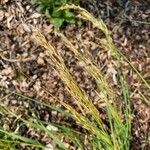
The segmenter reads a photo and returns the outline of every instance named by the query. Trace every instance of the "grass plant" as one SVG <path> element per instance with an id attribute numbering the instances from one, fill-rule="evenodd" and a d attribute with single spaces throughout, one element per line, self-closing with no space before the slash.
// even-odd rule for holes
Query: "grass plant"
<path id="1" fill-rule="evenodd" d="M 109 123 L 109 127 L 106 127 L 105 123 L 101 120 L 99 112 L 92 102 L 92 100 L 88 97 L 86 93 L 77 83 L 73 78 L 62 57 L 58 50 L 49 42 L 48 42 L 44 36 L 39 30 L 35 29 L 33 31 L 33 37 L 36 42 L 40 45 L 45 48 L 45 53 L 48 57 L 47 58 L 48 63 L 54 68 L 58 75 L 64 83 L 67 90 L 70 94 L 74 100 L 79 111 L 63 100 L 53 96 L 53 98 L 59 102 L 66 110 L 61 109 L 46 103 L 26 97 L 19 93 L 9 91 L 11 96 L 11 93 L 20 97 L 24 100 L 28 100 L 38 104 L 43 105 L 47 108 L 53 110 L 57 111 L 62 114 L 66 117 L 70 117 L 74 119 L 78 125 L 83 128 L 87 132 L 82 133 L 75 130 L 68 126 L 54 125 L 58 127 L 58 131 L 54 132 L 47 129 L 48 123 L 42 121 L 34 118 L 26 119 L 21 116 L 19 116 L 4 105 L 0 103 L 0 116 L 8 115 L 12 116 L 21 121 L 25 124 L 36 130 L 39 130 L 47 135 L 51 139 L 53 140 L 56 149 L 61 149 L 65 150 L 70 149 L 61 141 L 61 137 L 63 136 L 73 142 L 75 146 L 81 150 L 85 150 L 89 148 L 92 150 L 130 150 L 131 130 L 131 114 L 132 116 L 130 101 L 130 94 L 126 78 L 123 72 L 122 60 L 126 61 L 144 83 L 150 90 L 150 86 L 148 83 L 138 71 L 122 53 L 118 49 L 113 42 L 111 35 L 106 26 L 104 22 L 100 19 L 98 20 L 92 16 L 89 12 L 82 8 L 78 6 L 72 5 L 65 5 L 58 10 L 66 10 L 73 9 L 78 12 L 78 17 L 83 19 L 89 21 L 102 32 L 105 34 L 105 42 L 100 43 L 109 50 L 110 50 L 115 59 L 118 60 L 119 64 L 120 64 L 118 68 L 119 78 L 122 94 L 124 107 L 122 113 L 117 107 L 116 102 L 116 98 L 115 93 L 99 67 L 98 67 L 93 58 L 91 54 L 87 51 L 85 51 L 84 55 L 76 49 L 74 45 L 61 33 L 55 32 L 62 40 L 65 46 L 71 51 L 72 51 L 79 62 L 82 62 L 84 70 L 88 72 L 93 78 L 96 81 L 98 89 L 97 94 L 105 104 L 105 108 Z M 27 137 L 22 136 L 12 131 L 8 131 L 2 127 L 0 129 L 0 149 L 10 149 L 10 147 L 15 150 L 20 146 L 18 145 L 24 145 L 34 147 L 41 149 L 46 149 L 44 144 L 37 140 Z M 125 119 L 120 115 L 123 114 L 124 118 Z M 84 140 L 81 139 L 84 137 Z M 100 91 L 102 94 L 101 96 Z"/>

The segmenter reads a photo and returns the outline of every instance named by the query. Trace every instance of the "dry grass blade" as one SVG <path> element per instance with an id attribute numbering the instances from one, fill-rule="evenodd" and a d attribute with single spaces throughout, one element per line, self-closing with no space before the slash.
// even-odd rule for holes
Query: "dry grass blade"
<path id="1" fill-rule="evenodd" d="M 91 135 L 96 135 L 98 139 L 104 141 L 105 143 L 110 145 L 111 148 L 112 144 L 110 139 L 108 135 L 106 135 L 108 134 L 98 129 L 95 125 L 95 124 L 90 121 L 85 117 L 81 115 L 81 114 L 76 111 L 75 110 L 74 108 L 67 104 L 62 101 L 58 101 L 71 113 L 72 113 L 72 114 L 74 118 L 77 122 L 80 126 L 81 124 L 81 126 L 89 131 Z"/>
<path id="2" fill-rule="evenodd" d="M 75 47 L 63 34 L 59 33 L 57 33 L 62 39 L 66 46 L 67 47 L 73 52 L 78 60 L 82 62 L 85 69 L 95 80 L 99 89 L 103 94 L 103 99 L 107 106 L 108 110 L 115 119 L 119 127 L 122 128 L 123 126 L 121 119 L 121 118 L 118 114 L 117 109 L 115 105 L 115 97 L 111 87 L 110 88 L 104 76 L 100 71 L 99 67 L 95 64 L 91 55 L 88 51 L 86 51 L 84 52 L 84 56 L 83 58 L 83 54 L 78 51 Z M 100 95 L 99 93 L 99 97 L 101 97 Z"/>
<path id="3" fill-rule="evenodd" d="M 73 9 L 78 11 L 79 13 L 80 14 L 76 17 L 78 17 L 85 20 L 89 21 L 96 27 L 102 31 L 105 35 L 107 43 L 107 45 L 112 52 L 113 55 L 118 59 L 119 59 L 123 58 L 130 66 L 143 82 L 147 87 L 150 91 L 150 85 L 144 78 L 141 74 L 130 62 L 127 57 L 122 54 L 118 49 L 113 42 L 113 41 L 110 35 L 111 35 L 111 34 L 107 28 L 107 27 L 103 21 L 104 20 L 100 19 L 99 20 L 92 16 L 88 11 L 84 9 L 79 6 L 73 5 L 67 5 L 69 4 L 66 5 L 61 7 L 60 10 L 67 9 Z"/>
<path id="4" fill-rule="evenodd" d="M 104 125 L 99 116 L 99 112 L 98 111 L 89 99 L 88 97 L 82 88 L 77 85 L 77 84 L 72 77 L 69 71 L 64 63 L 63 59 L 62 58 L 55 48 L 49 43 L 48 43 L 43 35 L 38 31 L 35 31 L 33 35 L 34 39 L 42 46 L 46 48 L 46 53 L 49 57 L 48 62 L 53 65 L 60 78 L 62 79 L 65 84 L 67 89 L 71 95 L 75 100 L 75 101 L 80 109 L 82 113 L 82 115 L 84 115 L 83 111 L 89 112 L 88 113 L 92 116 L 99 126 L 100 129 L 103 134 L 103 135 L 107 135 Z M 109 140 L 108 136 L 105 136 L 105 141 L 108 145 L 108 140 L 110 144 L 111 143 L 110 138 Z M 69 110 L 73 113 L 74 110 L 72 109 Z M 85 109 L 82 109 L 83 108 Z"/>
<path id="5" fill-rule="evenodd" d="M 88 73 L 94 78 L 97 83 L 97 85 L 100 91 L 102 91 L 105 96 L 105 100 L 107 100 L 104 102 L 113 102 L 115 98 L 113 91 L 111 89 L 107 83 L 107 82 L 104 76 L 101 72 L 99 67 L 94 63 L 94 60 L 92 56 L 88 51 L 84 51 L 84 56 L 83 58 L 83 54 L 78 51 L 75 47 L 63 34 L 59 33 L 56 34 L 59 35 L 62 39 L 66 47 L 67 47 L 74 53 L 76 57 L 82 64 Z M 109 99 L 110 97 L 110 101 L 108 101 Z"/>

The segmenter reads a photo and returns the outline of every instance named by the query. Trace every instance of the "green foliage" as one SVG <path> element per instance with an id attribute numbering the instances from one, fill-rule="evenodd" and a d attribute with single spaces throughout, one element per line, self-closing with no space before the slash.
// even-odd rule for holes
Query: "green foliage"
<path id="1" fill-rule="evenodd" d="M 75 4 L 79 4 L 79 1 L 81 0 L 33 0 L 33 3 L 36 4 L 37 8 L 49 18 L 51 22 L 54 26 L 54 27 L 58 29 L 59 28 L 61 27 L 63 23 L 69 23 L 73 24 L 77 22 L 76 21 L 74 14 L 69 10 L 59 10 L 60 7 L 66 4 L 71 3 Z"/>

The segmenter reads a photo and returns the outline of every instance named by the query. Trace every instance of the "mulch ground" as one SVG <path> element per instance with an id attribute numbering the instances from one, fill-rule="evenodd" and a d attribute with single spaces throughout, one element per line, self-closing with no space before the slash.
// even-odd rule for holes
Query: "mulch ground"
<path id="1" fill-rule="evenodd" d="M 45 17 L 37 11 L 34 5 L 28 0 L 14 1 L 16 0 L 1 0 L 0 11 L 0 86 L 7 90 L 0 90 L 0 98 L 4 97 L 9 91 L 15 91 L 20 92 L 24 95 L 38 99 L 43 99 L 53 104 L 53 103 L 60 107 L 60 104 L 50 97 L 46 90 L 62 99 L 64 98 L 69 100 L 70 96 L 65 90 L 62 82 L 52 68 L 45 59 L 44 49 L 36 44 L 31 37 L 32 33 L 31 26 L 39 28 L 46 36 L 48 40 L 52 42 L 55 47 L 60 50 L 65 60 L 68 67 L 76 80 L 94 102 L 99 108 L 98 100 L 94 92 L 95 86 L 93 79 L 77 64 L 79 63 L 70 51 L 66 49 L 59 39 L 53 33 L 53 27 Z M 150 8 L 149 10 L 150 0 L 144 1 L 140 0 L 134 1 L 131 0 L 127 1 L 111 1 L 108 3 L 99 0 L 96 5 L 99 11 L 96 12 L 95 5 L 89 3 L 82 5 L 85 7 L 96 16 L 100 16 L 104 21 L 112 32 L 112 36 L 114 41 L 121 51 L 142 74 L 149 83 L 150 81 Z M 150 105 L 141 99 L 140 92 L 148 99 L 150 98 L 150 94 L 144 85 L 139 79 L 137 75 L 133 72 L 129 66 L 125 63 L 126 73 L 128 76 L 128 81 L 131 91 L 135 93 L 132 96 L 132 110 L 133 114 L 132 127 L 132 136 L 131 149 L 136 150 L 150 150 Z M 117 77 L 114 80 L 114 72 L 116 68 L 115 64 L 109 52 L 104 51 L 95 44 L 97 40 L 103 36 L 98 30 L 93 27 L 90 23 L 85 22 L 79 27 L 72 25 L 62 27 L 61 31 L 70 39 L 77 48 L 81 50 L 84 49 L 91 51 L 95 60 L 100 67 L 103 67 L 103 71 L 111 80 L 113 87 L 119 88 L 116 83 Z M 43 120 L 55 122 L 59 122 L 62 120 L 57 118 L 58 114 L 54 111 L 50 111 L 43 108 L 28 101 L 22 101 L 18 98 L 11 96 L 0 101 L 12 109 L 18 111 L 25 116 L 32 116 L 36 115 Z M 0 126 L 8 126 L 8 128 L 15 129 L 16 123 L 13 119 L 9 119 L 6 117 L 0 119 Z M 27 133 L 32 135 L 31 131 Z M 36 137 L 40 139 L 42 137 Z"/>

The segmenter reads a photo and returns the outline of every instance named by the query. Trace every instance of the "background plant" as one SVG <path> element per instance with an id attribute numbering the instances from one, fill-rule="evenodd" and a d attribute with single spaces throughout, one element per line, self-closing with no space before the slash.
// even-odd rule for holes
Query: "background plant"
<path id="1" fill-rule="evenodd" d="M 33 3 L 36 4 L 37 8 L 49 18 L 51 22 L 54 26 L 54 27 L 58 29 L 59 28 L 61 27 L 63 23 L 74 23 L 72 24 L 76 23 L 77 19 L 76 21 L 74 14 L 68 9 L 64 10 L 58 10 L 60 7 L 66 4 L 70 4 L 71 3 L 75 4 L 79 4 L 79 1 L 81 0 L 33 0 Z"/>

